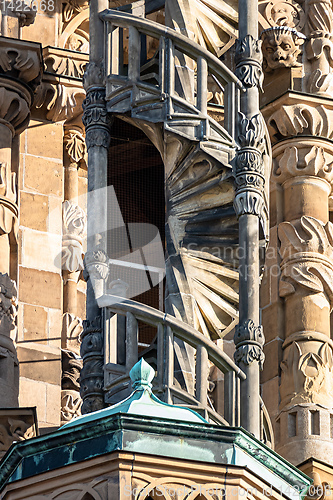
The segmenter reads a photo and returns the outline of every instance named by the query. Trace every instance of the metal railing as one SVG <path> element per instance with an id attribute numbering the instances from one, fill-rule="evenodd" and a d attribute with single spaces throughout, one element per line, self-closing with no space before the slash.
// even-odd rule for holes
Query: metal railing
<path id="1" fill-rule="evenodd" d="M 107 89 L 107 96 L 116 95 L 120 88 L 127 88 L 130 83 L 146 87 L 158 92 L 161 101 L 165 101 L 166 106 L 166 119 L 171 119 L 175 113 L 184 120 L 192 118 L 194 114 L 207 118 L 207 100 L 208 74 L 212 77 L 225 94 L 225 105 L 228 124 L 232 122 L 229 127 L 233 131 L 237 115 L 235 92 L 243 87 L 242 83 L 227 66 L 207 50 L 185 36 L 172 29 L 154 22 L 145 18 L 140 18 L 128 13 L 112 10 L 108 10 L 101 13 L 101 17 L 105 24 L 106 50 L 105 59 L 106 63 Z M 176 89 L 177 58 L 180 54 L 187 57 L 186 67 L 191 66 L 196 69 L 196 85 L 192 85 L 192 95 L 181 95 Z M 158 49 L 153 59 L 158 66 L 157 85 L 147 82 L 142 74 L 143 64 L 147 63 L 146 42 L 149 37 L 158 40 Z M 128 31 L 128 50 L 128 64 L 123 65 L 124 43 L 124 30 Z M 183 110 L 175 109 L 175 103 L 182 103 Z M 131 97 L 131 102 L 135 101 L 136 97 L 140 98 L 140 91 L 137 96 Z M 203 130 L 203 139 L 207 135 Z"/>
<path id="2" fill-rule="evenodd" d="M 240 426 L 240 384 L 246 377 L 244 373 L 225 352 L 220 349 L 215 343 L 193 328 L 174 317 L 144 304 L 128 299 L 123 299 L 110 295 L 105 295 L 98 299 L 99 306 L 103 308 L 105 341 L 105 390 L 116 393 L 127 387 L 129 392 L 129 371 L 141 356 L 145 357 L 151 364 L 153 356 L 156 367 L 156 376 L 154 382 L 154 392 L 166 402 L 180 404 L 191 408 L 202 414 L 209 422 L 233 426 Z M 177 383 L 174 363 L 175 357 L 175 343 L 178 339 L 195 349 L 195 390 L 193 395 L 180 388 Z M 208 371 L 212 364 L 224 374 L 224 414 L 217 413 L 210 403 L 208 388 Z M 156 335 L 154 343 L 154 354 L 148 351 L 139 354 L 139 323 L 156 327 Z M 262 436 L 264 441 L 273 443 L 272 429 L 266 409 L 261 401 L 262 427 Z M 117 355 L 117 351 L 125 354 L 121 361 Z"/>

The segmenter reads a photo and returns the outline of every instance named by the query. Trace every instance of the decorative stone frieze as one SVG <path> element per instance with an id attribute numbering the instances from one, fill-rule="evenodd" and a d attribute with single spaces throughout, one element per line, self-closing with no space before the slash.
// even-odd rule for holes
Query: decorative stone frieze
<path id="1" fill-rule="evenodd" d="M 263 68 L 267 73 L 280 68 L 297 67 L 302 65 L 297 61 L 298 57 L 301 53 L 301 47 L 304 42 L 305 36 L 293 29 L 285 26 L 281 26 L 277 27 L 273 27 L 264 31 L 261 35 L 263 42 L 262 46 L 263 56 Z"/>

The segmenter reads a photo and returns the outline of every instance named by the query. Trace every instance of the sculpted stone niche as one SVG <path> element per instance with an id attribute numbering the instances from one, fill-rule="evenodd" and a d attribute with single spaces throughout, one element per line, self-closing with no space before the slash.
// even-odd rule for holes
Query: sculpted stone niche
<path id="1" fill-rule="evenodd" d="M 298 67 L 302 64 L 296 61 L 301 51 L 301 46 L 304 42 L 305 37 L 294 29 L 283 26 L 278 27 L 273 27 L 264 31 L 261 35 L 263 42 L 262 48 L 263 52 L 263 65 L 265 72 L 271 72 L 277 69 L 284 68 Z"/>

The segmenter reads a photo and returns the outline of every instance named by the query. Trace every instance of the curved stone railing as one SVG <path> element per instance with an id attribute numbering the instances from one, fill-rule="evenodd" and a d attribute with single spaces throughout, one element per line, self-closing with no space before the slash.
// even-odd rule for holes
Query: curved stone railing
<path id="1" fill-rule="evenodd" d="M 154 391 L 164 402 L 184 405 L 193 409 L 200 413 L 210 422 L 224 425 L 239 426 L 240 404 L 240 384 L 246 377 L 243 371 L 235 364 L 233 360 L 212 341 L 193 328 L 174 317 L 144 304 L 110 295 L 104 295 L 98 299 L 98 305 L 103 309 L 105 340 L 105 388 L 108 401 L 108 393 L 119 396 L 122 391 L 129 392 L 130 388 L 128 375 L 131 368 L 142 354 L 151 363 L 156 365 L 156 372 Z M 177 339 L 188 344 L 196 350 L 195 361 L 195 392 L 192 396 L 179 387 L 176 382 L 174 361 L 175 345 Z M 208 389 L 208 376 L 210 363 L 224 374 L 224 416 L 218 414 L 210 403 Z M 139 322 L 156 328 L 156 335 L 153 348 L 139 354 L 138 344 Z M 261 400 L 262 430 L 262 440 L 273 445 L 273 438 L 272 427 L 265 406 Z M 116 353 L 126 353 L 121 361 Z"/>
<path id="2" fill-rule="evenodd" d="M 140 18 L 128 13 L 114 10 L 106 10 L 100 15 L 106 26 L 106 98 L 109 103 L 108 110 L 112 112 L 125 112 L 126 106 L 137 107 L 143 100 L 149 107 L 148 121 L 161 121 L 161 108 L 165 116 L 165 120 L 171 120 L 176 117 L 181 118 L 185 121 L 193 118 L 193 114 L 210 121 L 207 112 L 207 102 L 208 74 L 212 77 L 225 95 L 226 121 L 225 126 L 232 136 L 236 121 L 235 96 L 235 89 L 242 89 L 243 85 L 233 72 L 216 57 L 207 50 L 185 36 L 172 29 L 145 18 Z M 191 66 L 196 69 L 196 85 L 186 87 L 190 95 L 180 95 L 176 90 L 176 68 L 179 64 L 176 59 L 178 53 L 187 58 L 186 67 Z M 222 129 L 216 133 L 210 134 L 209 125 L 204 123 L 201 127 L 201 135 L 197 130 L 198 139 L 206 140 L 211 137 L 217 139 L 219 135 L 223 135 L 223 141 L 230 139 L 223 128 L 215 122 L 213 128 Z M 158 49 L 153 59 L 147 61 L 144 53 L 148 38 L 158 40 Z M 128 64 L 123 65 L 124 45 L 123 30 L 128 29 L 128 50 Z M 153 82 L 149 81 L 150 76 L 142 73 L 143 68 L 149 63 L 154 65 Z M 139 85 L 135 92 L 129 96 L 123 95 L 125 90 L 129 93 L 129 85 Z M 155 105 L 155 114 L 151 105 L 154 99 L 164 103 L 159 107 Z M 144 94 L 144 90 L 151 91 L 151 95 Z M 143 114 L 137 117 L 143 118 L 146 114 L 144 109 Z M 179 127 L 181 132 L 182 123 Z"/>

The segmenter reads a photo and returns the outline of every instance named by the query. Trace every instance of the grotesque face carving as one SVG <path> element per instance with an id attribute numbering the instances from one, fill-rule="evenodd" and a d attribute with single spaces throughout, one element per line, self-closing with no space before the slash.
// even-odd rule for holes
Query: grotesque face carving
<path id="1" fill-rule="evenodd" d="M 263 43 L 262 47 L 264 60 L 264 69 L 268 72 L 279 68 L 296 67 L 301 65 L 297 61 L 297 57 L 301 52 L 300 47 L 304 41 L 299 33 L 289 28 L 281 27 L 266 30 L 262 35 Z"/>
<path id="2" fill-rule="evenodd" d="M 295 19 L 299 16 L 294 6 L 286 2 L 281 2 L 276 4 L 272 7 L 271 14 L 272 19 L 275 25 L 280 26 L 284 26 L 295 27 Z"/>
<path id="3" fill-rule="evenodd" d="M 305 21 L 305 14 L 299 3 L 294 0 L 272 0 L 268 2 L 265 11 L 265 16 L 267 20 L 271 26 L 285 26 L 291 28 L 295 28 L 299 30 L 303 28 Z"/>

